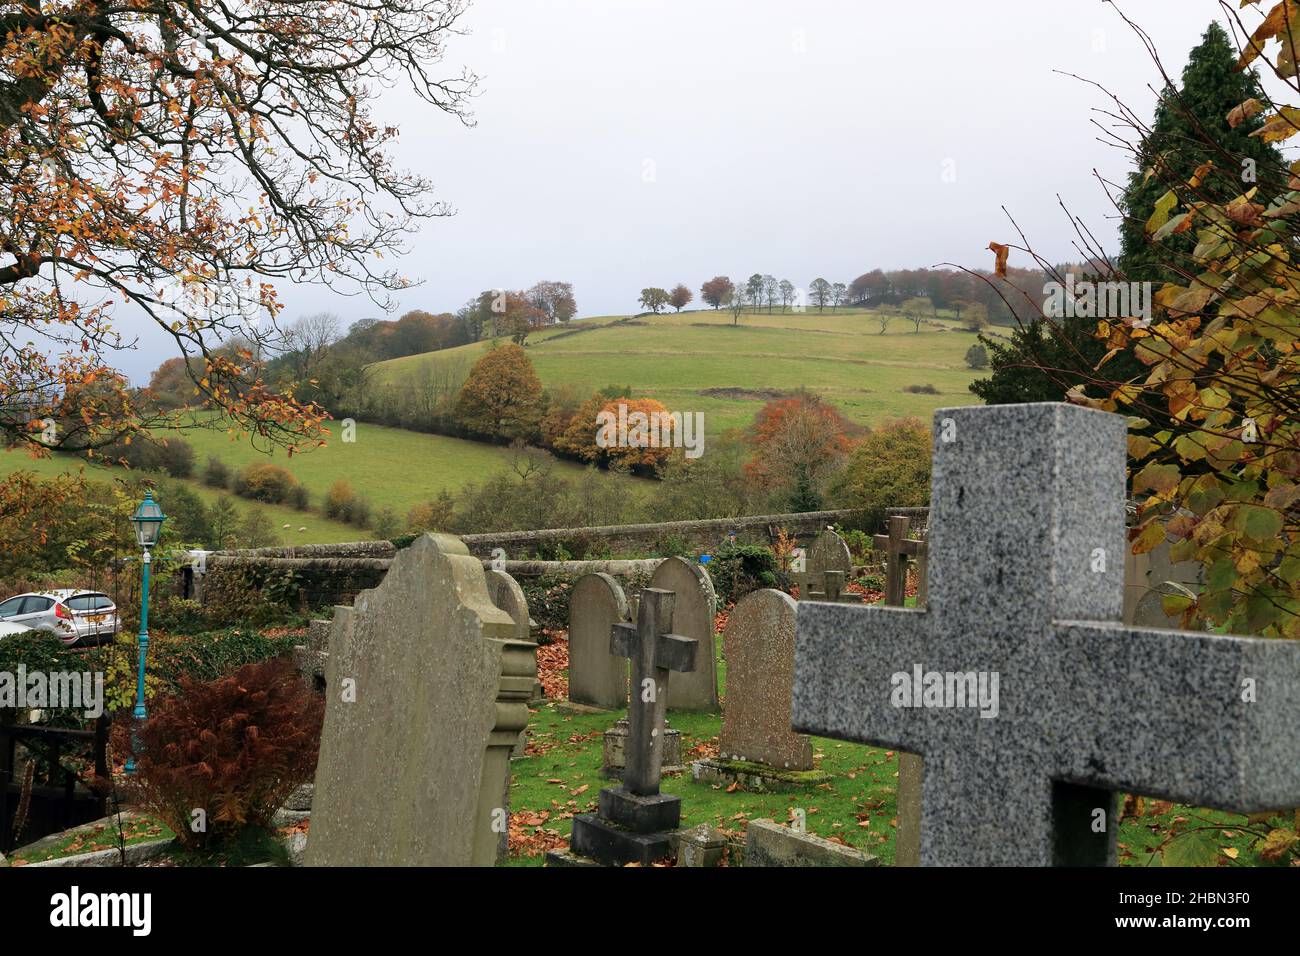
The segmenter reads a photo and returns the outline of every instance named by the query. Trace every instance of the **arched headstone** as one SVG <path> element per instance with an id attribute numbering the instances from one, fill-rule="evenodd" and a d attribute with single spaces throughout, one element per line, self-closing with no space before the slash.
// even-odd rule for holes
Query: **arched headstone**
<path id="1" fill-rule="evenodd" d="M 669 686 L 667 704 L 669 709 L 711 712 L 717 713 L 719 706 L 715 661 L 714 627 L 716 615 L 716 596 L 710 577 L 702 567 L 680 557 L 671 557 L 663 561 L 653 575 L 647 587 L 671 591 L 676 594 L 673 619 L 673 633 L 697 640 L 694 670 L 675 675 Z"/>
<path id="2" fill-rule="evenodd" d="M 775 589 L 761 589 L 744 596 L 729 613 L 724 638 L 724 651 L 727 664 L 727 694 L 719 745 L 721 758 L 765 764 L 783 770 L 810 770 L 814 766 L 810 737 L 791 731 L 791 702 L 794 674 L 794 650 L 797 604 L 789 595 Z"/>
<path id="3" fill-rule="evenodd" d="M 628 700 L 628 659 L 610 653 L 610 640 L 613 624 L 628 621 L 628 602 L 620 585 L 607 573 L 595 573 L 583 576 L 576 583 L 570 596 L 569 661 L 569 699 L 573 702 L 612 710 L 626 707 Z"/>
<path id="4" fill-rule="evenodd" d="M 496 863 L 510 750 L 528 715 L 526 703 L 535 673 L 535 646 L 515 639 L 515 622 L 490 601 L 482 563 L 454 536 L 424 534 L 396 557 L 379 587 L 359 593 L 354 606 L 335 609 L 326 674 L 326 712 L 315 779 L 312 826 L 305 859 L 312 866 L 489 866 Z"/>

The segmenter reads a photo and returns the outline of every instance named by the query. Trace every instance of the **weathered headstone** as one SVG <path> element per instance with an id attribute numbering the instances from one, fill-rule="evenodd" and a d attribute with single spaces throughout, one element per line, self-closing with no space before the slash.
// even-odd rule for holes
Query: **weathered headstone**
<path id="1" fill-rule="evenodd" d="M 746 844 L 744 866 L 749 867 L 869 867 L 878 865 L 877 858 L 861 850 L 833 842 L 804 831 L 781 825 L 770 819 L 755 819 L 746 824 Z"/>
<path id="2" fill-rule="evenodd" d="M 628 667 L 625 659 L 610 653 L 609 636 L 612 625 L 628 620 L 628 602 L 621 587 L 613 577 L 603 572 L 583 576 L 576 582 L 570 595 L 569 662 L 569 700 L 575 703 L 613 710 L 625 707 L 628 701 L 627 678 Z"/>
<path id="3" fill-rule="evenodd" d="M 1027 404 L 938 410 L 935 416 L 930 534 L 931 592 L 928 609 L 801 605 L 798 625 L 793 721 L 796 730 L 920 753 L 925 759 L 921 861 L 924 865 L 1102 865 L 1116 862 L 1117 790 L 1243 813 L 1300 805 L 1300 738 L 1294 731 L 1300 707 L 1300 643 L 1128 627 L 1122 624 L 1126 421 L 1118 416 L 1062 404 Z"/>
<path id="4" fill-rule="evenodd" d="M 456 537 L 426 534 L 398 554 L 380 587 L 359 593 L 354 606 L 336 608 L 326 674 L 326 712 L 315 781 L 314 810 L 306 863 L 316 866 L 492 865 L 498 857 L 499 836 L 505 823 L 502 801 L 511 749 L 528 716 L 526 704 L 535 675 L 535 644 L 516 639 L 516 623 L 490 601 L 482 565 Z"/>
<path id="5" fill-rule="evenodd" d="M 626 764 L 626 745 L 629 728 L 629 719 L 623 716 L 603 734 L 602 763 L 602 776 L 613 779 L 622 779 Z M 661 773 L 681 772 L 686 769 L 681 757 L 681 732 L 670 727 L 666 718 L 663 734 L 662 762 Z"/>
<path id="6" fill-rule="evenodd" d="M 813 767 L 811 742 L 807 736 L 790 731 L 790 704 L 793 682 L 795 629 L 797 604 L 789 595 L 774 589 L 760 589 L 745 596 L 730 611 L 724 637 L 724 655 L 727 662 L 727 700 L 719 741 L 722 758 L 755 762 L 789 770 L 807 770 Z"/>
<path id="7" fill-rule="evenodd" d="M 648 587 L 675 593 L 673 626 L 676 633 L 695 640 L 696 656 L 693 668 L 674 679 L 668 690 L 668 709 L 717 713 L 719 709 L 715 655 L 714 632 L 716 617 L 716 599 L 712 582 L 707 572 L 698 565 L 679 557 L 670 557 L 661 563 L 652 576 Z"/>
<path id="8" fill-rule="evenodd" d="M 622 786 L 602 789 L 598 799 L 599 815 L 580 815 L 573 818 L 571 852 L 611 866 L 633 862 L 646 864 L 671 854 L 670 832 L 680 823 L 680 797 L 659 793 L 665 708 L 670 672 L 687 673 L 695 666 L 697 640 L 672 633 L 675 599 L 673 593 L 649 587 L 641 592 L 637 624 L 614 624 L 610 638 L 611 650 L 631 660 L 633 694 L 629 705 L 629 731 L 625 746 L 626 763 Z"/>
<path id="9" fill-rule="evenodd" d="M 860 603 L 860 598 L 844 589 L 852 573 L 852 555 L 845 540 L 829 526 L 820 533 L 808 550 L 803 572 L 794 574 L 794 579 L 799 589 L 799 601 Z"/>
<path id="10" fill-rule="evenodd" d="M 898 751 L 898 781 L 896 796 L 895 866 L 920 866 L 920 833 L 922 810 L 923 761 L 920 755 Z M 918 585 L 917 606 L 924 606 L 926 597 L 921 593 L 922 569 L 926 554 L 926 541 L 908 538 L 910 519 L 906 516 L 889 516 L 888 521 L 888 534 L 873 536 L 873 549 L 885 553 L 886 583 L 884 604 L 901 608 L 905 603 L 909 557 L 918 566 Z"/>
<path id="11" fill-rule="evenodd" d="M 817 786 L 829 779 L 829 774 L 813 772 L 813 751 L 809 737 L 790 731 L 790 705 L 794 672 L 794 650 L 797 604 L 787 593 L 765 588 L 746 595 L 730 611 L 724 637 L 724 656 L 727 663 L 727 686 L 718 757 L 693 762 L 693 777 L 699 781 L 763 790 Z"/>

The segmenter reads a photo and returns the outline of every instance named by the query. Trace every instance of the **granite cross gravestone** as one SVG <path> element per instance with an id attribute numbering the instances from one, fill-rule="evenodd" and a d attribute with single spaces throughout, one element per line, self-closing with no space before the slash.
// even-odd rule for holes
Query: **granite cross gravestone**
<path id="1" fill-rule="evenodd" d="M 599 815 L 580 815 L 573 818 L 571 845 L 573 853 L 607 864 L 647 863 L 670 854 L 669 831 L 676 829 L 680 820 L 680 797 L 659 793 L 665 708 L 670 672 L 689 673 L 695 665 L 698 641 L 672 633 L 675 599 L 674 593 L 649 587 L 641 592 L 637 624 L 614 624 L 610 637 L 611 651 L 632 661 L 632 689 L 623 781 L 620 787 L 602 789 L 598 799 Z"/>
<path id="2" fill-rule="evenodd" d="M 649 587 L 673 592 L 675 596 L 673 626 L 677 633 L 695 640 L 695 659 L 693 668 L 673 681 L 667 692 L 668 709 L 717 713 L 719 708 L 714 638 L 717 602 L 711 578 L 704 568 L 681 557 L 669 557 L 659 564 L 649 582 Z"/>
<path id="3" fill-rule="evenodd" d="M 609 641 L 610 629 L 614 624 L 628 620 L 629 608 L 623 590 L 614 578 L 604 573 L 586 574 L 576 582 L 570 596 L 570 625 L 568 638 L 569 660 L 569 700 L 575 703 L 612 710 L 626 707 L 628 699 L 626 660 L 610 652 Z"/>
<path id="4" fill-rule="evenodd" d="M 925 759 L 921 861 L 925 865 L 1102 865 L 1116 862 L 1117 790 L 1243 813 L 1300 805 L 1300 738 L 1294 731 L 1300 704 L 1300 643 L 1131 627 L 1122 624 L 1126 423 L 1122 417 L 1069 405 L 1027 404 L 938 410 L 935 415 L 930 535 L 931 593 L 927 609 L 804 604 L 798 622 L 792 724 L 800 731 L 921 753 Z"/>
<path id="5" fill-rule="evenodd" d="M 336 607 L 326 672 L 326 712 L 317 767 L 307 864 L 322 866 L 494 865 L 506 819 L 502 799 L 508 777 L 510 750 L 528 719 L 527 702 L 536 671 L 534 644 L 516 639 L 516 623 L 490 601 L 483 567 L 458 538 L 425 533 L 397 555 L 379 587 L 359 593 L 353 607 Z"/>

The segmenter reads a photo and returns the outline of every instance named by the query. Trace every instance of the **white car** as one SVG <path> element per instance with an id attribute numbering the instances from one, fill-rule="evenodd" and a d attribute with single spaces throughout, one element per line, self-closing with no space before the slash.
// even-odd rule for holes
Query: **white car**
<path id="1" fill-rule="evenodd" d="M 5 622 L 0 622 L 0 641 L 7 637 L 25 633 L 30 633 L 32 629 L 20 624 L 16 624 Z"/>
<path id="2" fill-rule="evenodd" d="M 100 592 L 74 589 L 59 589 L 14 596 L 0 603 L 0 621 L 51 633 L 69 646 L 96 643 L 106 638 L 110 640 L 118 632 L 119 622 L 116 605 L 108 596 Z"/>

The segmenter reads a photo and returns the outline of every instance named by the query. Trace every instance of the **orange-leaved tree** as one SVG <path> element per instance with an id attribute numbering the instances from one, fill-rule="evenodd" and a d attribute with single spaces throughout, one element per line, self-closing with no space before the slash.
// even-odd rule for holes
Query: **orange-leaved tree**
<path id="1" fill-rule="evenodd" d="M 773 496 L 775 505 L 795 511 L 813 511 L 823 507 L 827 483 L 842 465 L 850 447 L 850 434 L 862 430 L 849 422 L 830 404 L 813 392 L 800 391 L 792 397 L 768 402 L 760 411 L 752 428 L 751 439 L 753 453 L 745 468 L 746 473 L 759 487 Z"/>
<path id="2" fill-rule="evenodd" d="M 512 342 L 492 349 L 476 362 L 458 395 L 456 406 L 456 418 L 463 427 L 478 435 L 503 441 L 530 440 L 536 435 L 542 415 L 542 386 L 523 347 Z"/>

